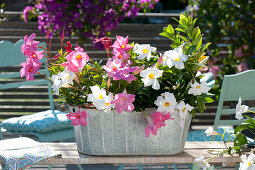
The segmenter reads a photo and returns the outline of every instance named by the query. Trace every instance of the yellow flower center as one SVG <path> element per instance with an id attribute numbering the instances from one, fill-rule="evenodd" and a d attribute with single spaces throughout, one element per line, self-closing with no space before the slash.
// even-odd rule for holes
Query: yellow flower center
<path id="1" fill-rule="evenodd" d="M 70 79 L 70 75 L 69 76 L 68 74 L 67 79 Z"/>
<path id="2" fill-rule="evenodd" d="M 99 99 L 103 99 L 103 95 L 101 93 L 98 97 Z"/>
<path id="3" fill-rule="evenodd" d="M 248 167 L 252 166 L 251 165 L 251 162 L 248 162 Z"/>
<path id="4" fill-rule="evenodd" d="M 111 68 L 115 71 L 117 69 L 116 66 L 114 66 Z"/>
<path id="5" fill-rule="evenodd" d="M 110 105 L 110 103 L 105 103 L 106 106 Z"/>
<path id="6" fill-rule="evenodd" d="M 120 59 L 123 57 L 120 53 L 119 58 Z"/>
<path id="7" fill-rule="evenodd" d="M 164 107 L 169 107 L 170 105 L 170 103 L 169 102 L 165 102 L 164 105 Z"/>
<path id="8" fill-rule="evenodd" d="M 33 72 L 33 68 L 31 68 L 30 67 L 29 72 Z"/>
<path id="9" fill-rule="evenodd" d="M 121 47 L 121 48 L 125 48 L 125 47 L 124 43 Z"/>
<path id="10" fill-rule="evenodd" d="M 180 60 L 180 58 L 178 57 L 174 59 L 176 62 Z"/>
<path id="11" fill-rule="evenodd" d="M 77 113 L 75 116 L 76 119 L 79 119 L 80 117 L 79 113 L 78 115 Z"/>
<path id="12" fill-rule="evenodd" d="M 163 56 L 163 61 L 166 61 L 167 57 Z"/>
<path id="13" fill-rule="evenodd" d="M 149 76 L 150 79 L 154 79 L 154 74 L 152 73 L 150 73 Z"/>
<path id="14" fill-rule="evenodd" d="M 194 87 L 197 89 L 198 89 L 201 87 L 199 86 Z"/>
<path id="15" fill-rule="evenodd" d="M 183 108 L 182 111 L 183 112 L 187 109 L 185 108 Z"/>
<path id="16" fill-rule="evenodd" d="M 143 53 L 147 54 L 149 52 L 147 51 L 149 50 L 145 49 L 144 48 Z"/>
<path id="17" fill-rule="evenodd" d="M 36 54 L 33 54 L 32 57 L 34 59 L 37 57 Z"/>
<path id="18" fill-rule="evenodd" d="M 81 55 L 77 55 L 76 58 L 77 60 L 81 60 L 82 56 Z"/>

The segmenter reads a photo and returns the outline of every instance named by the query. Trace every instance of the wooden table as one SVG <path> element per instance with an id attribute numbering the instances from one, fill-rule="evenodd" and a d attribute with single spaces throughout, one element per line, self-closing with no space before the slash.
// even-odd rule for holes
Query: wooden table
<path id="1" fill-rule="evenodd" d="M 75 143 L 45 143 L 48 147 L 53 149 L 59 153 L 62 154 L 62 158 L 52 158 L 42 164 L 155 164 L 178 163 L 193 163 L 195 158 L 201 155 L 205 156 L 205 158 L 211 158 L 215 156 L 207 151 L 210 150 L 220 150 L 225 147 L 223 143 L 214 141 L 212 142 L 186 142 L 184 153 L 172 156 L 89 156 L 78 153 L 77 148 Z M 224 166 L 232 166 L 236 163 L 241 161 L 240 156 L 231 156 L 225 155 L 223 156 L 215 157 L 208 162 L 211 164 L 221 164 Z"/>

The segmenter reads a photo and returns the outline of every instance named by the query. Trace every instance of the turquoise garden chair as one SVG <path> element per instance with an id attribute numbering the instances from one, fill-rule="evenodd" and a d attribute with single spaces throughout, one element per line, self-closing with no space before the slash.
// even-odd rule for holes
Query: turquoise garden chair
<path id="1" fill-rule="evenodd" d="M 227 102 L 233 102 L 237 103 L 240 96 L 244 102 L 255 100 L 255 70 L 248 70 L 243 72 L 231 75 L 225 75 L 223 81 L 221 89 L 221 91 L 216 114 L 214 124 L 214 130 L 217 131 L 222 134 L 223 133 L 225 129 L 223 128 L 219 128 L 219 126 L 235 126 L 246 120 L 238 120 L 234 118 L 236 116 L 234 116 L 236 112 L 235 108 L 230 108 L 224 105 L 226 101 Z M 216 140 L 220 140 L 222 139 L 218 136 L 208 137 L 204 134 L 204 130 L 196 130 L 189 132 L 188 136 L 187 141 L 205 141 Z M 226 115 L 232 115 L 233 119 L 229 120 L 225 120 L 221 118 Z M 249 110 L 254 110 L 254 106 L 253 108 L 249 108 Z M 231 132 L 231 129 L 227 129 L 230 130 Z M 228 136 L 225 137 L 228 138 Z"/>
<path id="2" fill-rule="evenodd" d="M 7 83 L 0 84 L 0 90 L 7 89 L 18 88 L 24 86 L 31 86 L 46 85 L 48 88 L 48 93 L 50 109 L 42 112 L 32 114 L 19 117 L 15 117 L 4 120 L 0 125 L 0 140 L 2 137 L 1 132 L 3 131 L 9 133 L 24 135 L 35 135 L 39 141 L 49 142 L 47 141 L 61 141 L 67 139 L 74 138 L 74 133 L 72 125 L 66 117 L 66 113 L 59 111 L 54 109 L 54 105 L 52 93 L 51 86 L 49 81 L 44 79 L 31 81 L 27 81 L 20 78 L 20 72 L 1 72 L 0 79 L 4 80 L 8 80 Z M 14 44 L 8 41 L 0 41 L 0 59 L 1 57 L 0 67 L 8 67 L 20 65 L 21 63 L 26 61 L 26 57 L 22 54 L 21 50 L 21 46 L 24 42 L 23 40 L 19 40 Z M 49 72 L 45 64 L 46 60 L 42 62 L 44 62 L 44 68 L 39 71 L 49 77 Z"/>

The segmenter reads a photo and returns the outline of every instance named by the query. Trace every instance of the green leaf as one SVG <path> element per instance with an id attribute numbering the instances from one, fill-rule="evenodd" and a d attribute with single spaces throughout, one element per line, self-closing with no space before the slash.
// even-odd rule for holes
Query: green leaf
<path id="1" fill-rule="evenodd" d="M 171 34 L 172 35 L 174 35 L 174 31 L 173 27 L 169 24 L 166 28 L 165 31 Z"/>
<path id="2" fill-rule="evenodd" d="M 200 33 L 196 38 L 194 42 L 194 45 L 197 45 L 197 49 L 196 47 L 197 50 L 201 47 L 202 43 L 202 36 Z"/>
<path id="3" fill-rule="evenodd" d="M 187 35 L 190 37 L 188 38 L 192 38 L 192 34 L 194 29 L 193 27 L 189 27 L 187 30 Z"/>
<path id="4" fill-rule="evenodd" d="M 192 52 L 196 50 L 196 45 L 193 45 L 189 47 L 186 55 L 188 55 L 192 53 Z"/>
<path id="5" fill-rule="evenodd" d="M 211 103 L 215 101 L 213 99 L 209 97 L 205 97 L 204 99 L 206 103 Z"/>
<path id="6" fill-rule="evenodd" d="M 204 101 L 202 99 L 198 99 L 198 109 L 201 114 L 203 114 L 204 113 L 205 105 Z"/>
<path id="7" fill-rule="evenodd" d="M 247 140 L 245 136 L 244 135 L 240 133 L 241 134 L 239 134 L 237 139 L 239 144 L 242 145 L 243 145 L 247 144 Z"/>
<path id="8" fill-rule="evenodd" d="M 185 33 L 187 32 L 183 29 L 181 28 L 177 28 L 174 30 L 179 31 Z"/>
<path id="9" fill-rule="evenodd" d="M 196 18 L 193 20 L 193 24 L 192 22 L 193 26 L 194 26 L 198 18 Z"/>
<path id="10" fill-rule="evenodd" d="M 170 34 L 166 32 L 161 32 L 163 33 L 158 34 L 164 37 L 171 38 L 169 39 L 174 40 L 174 37 Z"/>
<path id="11" fill-rule="evenodd" d="M 186 17 L 184 14 L 180 14 L 180 20 L 183 19 L 187 18 Z"/>
<path id="12" fill-rule="evenodd" d="M 178 37 L 187 42 L 189 41 L 188 38 L 181 35 L 178 35 Z"/>
<path id="13" fill-rule="evenodd" d="M 208 48 L 208 46 L 212 43 L 207 43 L 205 44 L 201 47 L 199 51 L 202 52 L 206 49 Z"/>
<path id="14" fill-rule="evenodd" d="M 192 41 L 195 41 L 196 37 L 200 34 L 201 34 L 201 32 L 199 28 L 200 27 L 196 27 L 196 29 L 195 27 L 192 33 Z"/>
<path id="15" fill-rule="evenodd" d="M 234 129 L 234 133 L 237 134 L 237 133 L 242 131 L 246 129 L 248 129 L 248 124 L 242 124 L 238 126 Z"/>
<path id="16" fill-rule="evenodd" d="M 179 23 L 186 31 L 187 27 L 188 19 L 186 18 L 182 18 L 184 19 L 180 19 Z"/>

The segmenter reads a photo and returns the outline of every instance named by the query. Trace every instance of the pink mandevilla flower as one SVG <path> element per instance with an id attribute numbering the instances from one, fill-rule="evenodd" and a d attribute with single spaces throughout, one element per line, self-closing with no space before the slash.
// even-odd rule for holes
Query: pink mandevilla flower
<path id="1" fill-rule="evenodd" d="M 112 56 L 113 59 L 126 60 L 130 58 L 130 55 L 124 51 L 120 51 L 115 48 L 114 47 L 112 51 L 113 57 Z"/>
<path id="2" fill-rule="evenodd" d="M 170 117 L 170 112 L 168 112 L 168 113 L 164 115 L 164 114 L 160 112 L 156 112 L 152 114 L 152 118 L 151 116 L 146 116 L 147 121 L 149 122 L 149 126 L 145 128 L 145 130 L 144 131 L 147 138 L 149 137 L 150 133 L 156 136 L 157 134 L 157 130 L 161 128 L 163 125 L 163 128 L 166 124 L 165 121 L 169 119 L 173 119 L 172 120 L 174 119 Z"/>
<path id="3" fill-rule="evenodd" d="M 136 68 L 138 67 L 128 67 L 131 65 L 131 61 L 129 61 L 129 60 L 124 63 L 122 60 L 114 59 L 109 58 L 107 64 L 102 68 L 108 72 L 109 76 L 113 78 L 113 80 L 121 80 L 119 79 L 125 80 L 129 82 L 130 82 L 136 79 L 134 75 L 129 72 L 133 72 L 138 69 Z"/>
<path id="4" fill-rule="evenodd" d="M 23 68 L 22 67 L 20 71 L 21 77 L 26 76 L 26 79 L 29 80 L 34 80 L 34 74 L 36 74 L 39 69 L 41 64 L 38 60 L 33 60 L 32 58 L 28 58 L 25 60 L 27 61 L 20 64 Z"/>
<path id="5" fill-rule="evenodd" d="M 123 112 L 124 110 L 128 112 L 132 112 L 134 109 L 134 105 L 132 103 L 135 99 L 135 95 L 133 94 L 128 94 L 124 92 L 122 93 L 116 94 L 113 101 L 111 101 L 111 104 L 115 104 L 116 109 L 119 114 Z"/>
<path id="6" fill-rule="evenodd" d="M 71 120 L 71 122 L 74 126 L 81 125 L 86 126 L 87 124 L 87 123 L 86 119 L 88 115 L 85 111 L 84 109 L 81 113 L 80 111 L 76 113 L 71 113 L 70 111 L 70 113 L 66 115 L 69 120 Z"/>
<path id="7" fill-rule="evenodd" d="M 39 41 L 32 40 L 36 37 L 36 34 L 34 33 L 32 34 L 28 37 L 27 34 L 24 38 L 24 43 L 21 47 L 21 50 L 24 55 L 28 57 L 29 57 L 34 54 L 37 50 L 37 46 L 39 43 Z"/>
<path id="8" fill-rule="evenodd" d="M 28 56 L 34 60 L 41 60 L 43 57 L 43 51 L 36 51 L 30 56 Z"/>
<path id="9" fill-rule="evenodd" d="M 111 44 L 112 40 L 109 38 L 105 36 L 106 37 L 99 38 L 101 39 L 96 39 L 96 42 L 101 42 L 104 46 L 107 51 L 111 48 Z"/>
<path id="10" fill-rule="evenodd" d="M 129 45 L 128 42 L 128 36 L 125 38 L 121 36 L 116 35 L 116 39 L 117 39 L 111 47 L 115 48 L 120 51 L 124 51 L 126 52 L 128 51 L 133 47 Z"/>
<path id="11" fill-rule="evenodd" d="M 73 51 L 66 56 L 67 62 L 61 64 L 61 66 L 65 67 L 69 70 L 73 72 L 80 72 L 78 71 L 82 70 L 89 60 L 89 55 L 88 57 L 87 53 L 83 52 L 83 49 L 81 47 L 77 47 L 76 46 L 75 51 Z"/>

